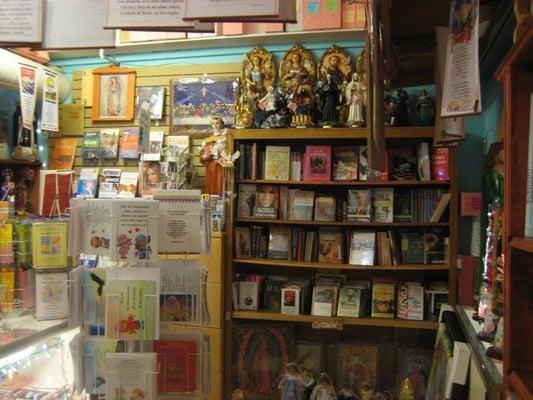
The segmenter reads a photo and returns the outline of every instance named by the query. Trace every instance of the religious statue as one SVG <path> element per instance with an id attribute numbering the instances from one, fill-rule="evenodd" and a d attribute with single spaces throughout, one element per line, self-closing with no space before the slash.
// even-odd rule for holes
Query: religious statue
<path id="1" fill-rule="evenodd" d="M 395 121 L 395 126 L 409 126 L 409 111 L 408 102 L 409 96 L 407 92 L 403 89 L 399 89 L 397 92 L 398 104 L 397 102 Z"/>
<path id="2" fill-rule="evenodd" d="M 286 372 L 284 376 L 280 382 L 278 388 L 281 392 L 281 400 L 305 400 L 305 386 L 300 375 L 299 369 L 296 363 L 288 363 L 286 367 Z"/>
<path id="3" fill-rule="evenodd" d="M 285 55 L 280 66 L 280 86 L 282 90 L 288 98 L 288 107 L 293 113 L 292 126 L 307 126 L 312 125 L 312 119 L 314 100 L 312 88 L 311 86 L 314 80 L 315 75 L 316 65 L 310 52 L 301 46 L 295 45 Z"/>
<path id="4" fill-rule="evenodd" d="M 241 84 L 239 86 L 239 93 L 236 106 L 236 128 L 247 128 L 252 127 L 254 122 L 255 112 L 257 109 L 257 100 L 256 95 L 248 84 L 244 84 L 241 80 Z"/>
<path id="5" fill-rule="evenodd" d="M 273 59 L 272 54 L 260 47 L 256 47 L 250 52 L 246 53 L 242 63 L 241 74 L 241 83 L 243 90 L 241 90 L 241 97 L 245 91 L 246 100 L 252 102 L 241 111 L 247 113 L 252 113 L 252 119 L 255 127 L 260 127 L 261 123 L 266 117 L 266 110 L 259 105 L 271 87 L 272 88 L 275 82 L 275 77 L 276 71 Z M 248 115 L 244 119 L 250 119 Z"/>
<path id="6" fill-rule="evenodd" d="M 349 111 L 347 119 L 347 126 L 357 127 L 364 126 L 365 120 L 363 105 L 366 92 L 366 87 L 364 83 L 360 81 L 360 76 L 356 71 L 352 76 L 351 81 L 347 85 L 345 91 L 345 102 L 349 107 Z"/>
<path id="7" fill-rule="evenodd" d="M 319 80 L 325 80 L 326 75 L 331 75 L 331 79 L 336 83 L 339 88 L 342 86 L 343 81 L 349 80 L 352 70 L 350 63 L 350 57 L 346 51 L 333 45 L 323 54 L 318 67 L 317 76 Z"/>
<path id="8" fill-rule="evenodd" d="M 337 400 L 337 394 L 329 376 L 326 372 L 322 372 L 318 380 L 318 384 L 314 388 L 310 396 L 309 400 Z"/>
<path id="9" fill-rule="evenodd" d="M 339 120 L 339 116 L 338 107 L 342 101 L 342 97 L 338 85 L 333 80 L 331 75 L 327 74 L 319 90 L 320 102 L 322 113 L 321 125 L 324 127 L 329 127 L 337 125 Z"/>
<path id="10" fill-rule="evenodd" d="M 433 101 L 429 97 L 426 90 L 424 88 L 419 95 L 418 101 L 416 105 L 416 110 L 417 122 L 418 126 L 432 126 L 434 119 L 434 110 Z"/>

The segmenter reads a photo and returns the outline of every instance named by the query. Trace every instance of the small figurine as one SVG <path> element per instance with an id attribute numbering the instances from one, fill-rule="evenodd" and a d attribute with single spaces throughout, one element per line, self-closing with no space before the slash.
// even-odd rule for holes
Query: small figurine
<path id="1" fill-rule="evenodd" d="M 231 400 L 245 400 L 244 394 L 242 390 L 240 389 L 235 389 L 233 393 L 232 394 Z"/>
<path id="2" fill-rule="evenodd" d="M 365 119 L 363 109 L 363 104 L 365 96 L 366 86 L 359 80 L 359 75 L 356 71 L 352 76 L 352 80 L 348 84 L 344 93 L 345 93 L 346 102 L 349 106 L 349 112 L 347 122 L 347 126 L 357 127 L 364 126 Z"/>
<path id="3" fill-rule="evenodd" d="M 278 98 L 275 90 L 273 86 L 271 86 L 267 89 L 267 93 L 259 100 L 259 109 L 263 110 L 267 115 L 267 116 L 275 113 L 277 109 L 278 102 Z"/>
<path id="4" fill-rule="evenodd" d="M 328 127 L 335 126 L 338 122 L 339 117 L 337 108 L 342 100 L 339 88 L 335 82 L 332 79 L 331 75 L 327 74 L 324 82 L 319 90 L 321 107 L 322 107 L 322 127 Z"/>
<path id="5" fill-rule="evenodd" d="M 398 400 L 415 400 L 414 388 L 410 378 L 406 377 L 402 382 L 399 391 L 399 395 Z"/>
<path id="6" fill-rule="evenodd" d="M 241 85 L 239 90 L 240 94 L 236 106 L 236 128 L 248 128 L 252 126 L 254 121 L 255 113 L 257 108 L 256 99 L 254 93 L 249 85 Z"/>
<path id="7" fill-rule="evenodd" d="M 15 195 L 15 191 L 16 185 L 13 176 L 14 174 L 12 169 L 8 168 L 2 170 L 2 182 L 0 188 L 0 201 L 8 201 L 9 196 Z"/>
<path id="8" fill-rule="evenodd" d="M 305 396 L 305 386 L 300 376 L 298 367 L 296 363 L 288 363 L 286 367 L 286 372 L 284 376 L 280 382 L 278 388 L 281 392 L 281 400 L 304 400 Z"/>
<path id="9" fill-rule="evenodd" d="M 365 383 L 365 384 L 362 385 L 360 395 L 360 399 L 363 400 L 372 400 L 373 397 L 375 393 L 369 385 Z"/>
<path id="10" fill-rule="evenodd" d="M 335 390 L 332 384 L 329 376 L 326 372 L 322 372 L 318 380 L 318 383 L 313 390 L 310 396 L 309 400 L 337 400 L 337 395 Z"/>
<path id="11" fill-rule="evenodd" d="M 349 387 L 349 383 L 348 380 L 346 380 L 342 389 L 341 388 L 338 394 L 338 399 L 341 400 L 359 400 L 358 396 L 355 393 L 353 389 Z"/>
<path id="12" fill-rule="evenodd" d="M 278 112 L 267 117 L 261 124 L 261 128 L 286 128 L 290 126 L 293 118 L 291 115 L 291 111 L 286 107 L 282 107 Z"/>
<path id="13" fill-rule="evenodd" d="M 395 122 L 395 126 L 409 126 L 409 109 L 408 102 L 409 96 L 407 92 L 403 89 L 399 89 L 397 92 L 398 102 L 396 110 Z"/>
<path id="14" fill-rule="evenodd" d="M 395 122 L 396 107 L 395 103 L 394 98 L 391 94 L 387 94 L 384 99 L 384 122 L 385 126 L 394 126 Z"/>
<path id="15" fill-rule="evenodd" d="M 434 112 L 433 103 L 426 93 L 428 92 L 424 89 L 420 92 L 416 108 L 417 122 L 419 126 L 430 126 L 433 124 Z"/>
<path id="16" fill-rule="evenodd" d="M 224 127 L 224 121 L 219 117 L 213 117 L 211 123 L 213 130 L 213 135 L 210 136 L 203 141 L 200 151 L 200 160 L 206 167 L 206 183 L 205 192 L 209 194 L 222 196 L 223 192 L 222 152 L 226 150 L 227 135 L 227 131 Z"/>

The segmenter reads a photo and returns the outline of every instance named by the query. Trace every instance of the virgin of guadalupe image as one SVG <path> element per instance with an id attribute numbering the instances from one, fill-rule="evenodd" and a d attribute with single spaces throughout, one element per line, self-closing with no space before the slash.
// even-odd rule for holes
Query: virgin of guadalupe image
<path id="1" fill-rule="evenodd" d="M 106 91 L 107 107 L 107 111 L 106 115 L 113 116 L 117 116 L 121 115 L 122 109 L 120 102 L 121 94 L 121 84 L 120 79 L 117 75 L 112 75 L 107 82 Z"/>

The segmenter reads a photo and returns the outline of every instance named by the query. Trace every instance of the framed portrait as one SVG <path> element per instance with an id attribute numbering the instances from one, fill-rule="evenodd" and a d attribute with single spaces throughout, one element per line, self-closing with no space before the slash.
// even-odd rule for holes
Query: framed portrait
<path id="1" fill-rule="evenodd" d="M 165 91 L 165 86 L 150 86 L 148 87 L 137 87 L 136 108 L 136 119 L 140 118 L 139 117 L 140 109 L 143 108 L 147 109 L 150 112 L 152 120 L 158 120 L 162 119 L 164 101 Z"/>
<path id="2" fill-rule="evenodd" d="M 93 70 L 93 98 L 92 121 L 131 121 L 134 117 L 135 89 L 135 82 L 136 74 L 135 70 L 113 66 L 101 68 Z"/>
<path id="3" fill-rule="evenodd" d="M 214 79 L 202 77 L 179 78 L 170 81 L 171 93 L 171 101 L 170 124 L 172 134 L 206 134 L 211 131 L 211 117 L 220 117 L 228 127 L 235 124 L 235 104 L 238 81 L 237 76 L 230 76 L 225 78 Z"/>

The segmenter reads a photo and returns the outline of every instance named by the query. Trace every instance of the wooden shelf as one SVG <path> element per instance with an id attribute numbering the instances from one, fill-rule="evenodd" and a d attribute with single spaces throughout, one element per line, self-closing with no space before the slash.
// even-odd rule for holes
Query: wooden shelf
<path id="1" fill-rule="evenodd" d="M 41 161 L 20 160 L 16 159 L 0 159 L 0 165 L 5 166 L 11 165 L 16 166 L 21 166 L 36 167 L 41 166 Z"/>
<path id="2" fill-rule="evenodd" d="M 521 399 L 533 399 L 533 373 L 514 370 L 509 374 L 508 379 L 510 385 L 512 390 L 519 395 Z"/>
<path id="3" fill-rule="evenodd" d="M 252 129 L 237 129 L 230 131 L 234 140 L 275 140 L 302 139 L 306 140 L 319 139 L 329 140 L 334 139 L 356 139 L 367 140 L 368 128 L 321 128 L 311 127 L 309 128 Z M 410 139 L 432 139 L 434 134 L 434 127 L 390 127 L 385 129 L 385 137 L 391 139 Z"/>
<path id="4" fill-rule="evenodd" d="M 234 311 L 231 318 L 238 319 L 265 320 L 270 321 L 300 322 L 301 323 L 320 323 L 346 325 L 359 326 L 372 326 L 377 327 L 400 328 L 435 330 L 438 328 L 438 323 L 430 321 L 419 321 L 381 318 L 359 318 L 337 317 L 324 317 L 308 315 L 287 315 L 279 313 L 260 311 Z"/>
<path id="5" fill-rule="evenodd" d="M 533 253 L 533 238 L 518 237 L 514 237 L 510 242 L 510 246 L 514 249 L 516 249 L 530 253 Z"/>
<path id="6" fill-rule="evenodd" d="M 254 179 L 240 179 L 235 182 L 239 184 L 263 184 L 276 185 L 299 186 L 305 186 L 309 185 L 316 186 L 384 186 L 388 187 L 401 186 L 428 186 L 432 185 L 439 186 L 448 186 L 450 181 L 417 181 L 413 180 L 397 181 L 296 181 L 276 180 Z"/>
<path id="7" fill-rule="evenodd" d="M 243 259 L 234 259 L 233 262 L 239 264 L 243 264 L 260 265 L 278 267 L 305 268 L 342 270 L 365 271 L 443 271 L 447 271 L 449 267 L 448 264 L 404 264 L 393 266 L 376 265 L 370 266 L 360 265 L 342 264 L 311 263 L 292 261 L 271 259 L 253 258 L 247 258 Z"/>
<path id="8" fill-rule="evenodd" d="M 384 227 L 388 228 L 409 227 L 446 227 L 450 225 L 448 222 L 398 222 L 388 223 L 366 222 L 342 222 L 336 221 L 332 222 L 318 221 L 304 221 L 282 220 L 269 219 L 249 218 L 237 218 L 234 222 L 245 223 L 272 224 L 283 225 L 294 225 L 317 226 L 355 227 Z"/>

